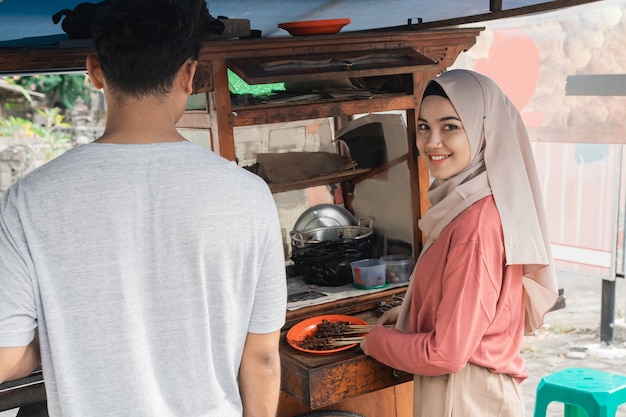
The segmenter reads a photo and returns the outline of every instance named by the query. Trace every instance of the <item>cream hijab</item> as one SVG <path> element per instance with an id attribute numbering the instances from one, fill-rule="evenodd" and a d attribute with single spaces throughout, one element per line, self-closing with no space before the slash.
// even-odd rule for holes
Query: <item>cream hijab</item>
<path id="1" fill-rule="evenodd" d="M 427 193 L 431 206 L 419 223 L 419 227 L 428 239 L 420 255 L 424 253 L 438 237 L 443 228 L 465 209 L 486 196 L 493 195 L 502 223 L 507 265 L 522 264 L 526 306 L 526 332 L 531 333 L 543 325 L 543 318 L 559 297 L 542 197 L 529 138 L 519 112 L 494 82 L 486 76 L 467 70 L 451 70 L 427 82 L 436 82 L 440 84 L 456 110 L 462 122 L 470 143 L 471 154 L 469 166 L 448 180 L 435 180 Z M 410 297 L 406 296 L 403 303 L 396 327 L 404 331 L 408 331 L 408 315 L 410 308 Z M 411 285 L 406 294 L 412 293 Z"/>

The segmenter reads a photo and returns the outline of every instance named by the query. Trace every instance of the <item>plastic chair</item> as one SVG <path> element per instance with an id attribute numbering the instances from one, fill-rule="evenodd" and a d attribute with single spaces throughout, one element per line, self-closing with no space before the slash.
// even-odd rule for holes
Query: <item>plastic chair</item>
<path id="1" fill-rule="evenodd" d="M 570 368 L 543 377 L 537 386 L 534 417 L 545 417 L 547 408 L 551 402 L 556 401 L 564 403 L 564 417 L 614 417 L 619 405 L 626 403 L 626 376 L 623 376 L 585 368 Z"/>

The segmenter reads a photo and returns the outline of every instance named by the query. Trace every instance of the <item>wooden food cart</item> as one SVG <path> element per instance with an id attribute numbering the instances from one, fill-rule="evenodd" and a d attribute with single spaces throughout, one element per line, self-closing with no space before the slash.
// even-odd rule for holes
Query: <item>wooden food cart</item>
<path id="1" fill-rule="evenodd" d="M 482 28 L 358 32 L 316 36 L 208 41 L 203 46 L 194 83 L 195 93 L 206 94 L 206 109 L 186 112 L 178 127 L 209 130 L 213 150 L 231 160 L 235 160 L 235 127 L 331 117 L 339 128 L 354 115 L 396 110 L 406 111 L 408 153 L 375 169 L 357 169 L 310 179 L 269 185 L 274 193 L 333 183 L 347 183 L 351 185 L 378 174 L 397 163 L 407 163 L 410 172 L 414 246 L 417 252 L 423 243 L 416 219 L 420 218 L 427 208 L 426 192 L 429 184 L 428 172 L 418 159 L 414 147 L 419 99 L 425 81 L 443 71 L 455 61 L 460 53 L 473 46 Z M 287 344 L 283 333 L 280 349 L 282 358 L 282 392 L 278 417 L 292 416 L 315 409 L 339 409 L 376 417 L 408 416 L 412 414 L 412 376 L 389 368 L 366 356 L 357 348 L 330 355 L 313 355 L 297 351 Z M 405 91 L 376 94 L 369 98 L 345 99 L 331 98 L 305 102 L 233 106 L 228 81 L 228 68 L 251 84 L 274 82 L 325 80 L 337 78 L 401 75 L 408 80 Z M 84 71 L 86 54 L 92 52 L 90 48 L 48 48 L 44 49 L 3 49 L 0 74 Z M 357 315 L 372 324 L 376 319 L 376 309 L 381 302 L 405 291 L 405 286 L 287 312 L 287 324 L 283 332 L 302 319 L 328 313 Z M 0 385 L 0 410 L 45 402 L 44 382 L 41 374 L 35 374 L 29 378 Z M 294 68 L 278 71 L 267 71 L 268 63 L 280 61 L 298 61 L 304 57 L 310 61 L 344 63 L 344 65 L 317 65 L 312 68 Z M 361 60 L 362 56 L 374 59 Z"/>

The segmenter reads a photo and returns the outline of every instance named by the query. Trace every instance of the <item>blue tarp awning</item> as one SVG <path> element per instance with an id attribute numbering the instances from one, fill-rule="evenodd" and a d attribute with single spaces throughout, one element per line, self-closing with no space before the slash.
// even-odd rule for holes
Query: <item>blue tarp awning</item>
<path id="1" fill-rule="evenodd" d="M 454 0 L 259 0 L 207 0 L 210 14 L 215 17 L 222 16 L 234 19 L 249 19 L 251 29 L 261 30 L 263 37 L 289 35 L 277 26 L 280 22 L 342 18 L 350 18 L 352 23 L 344 28 L 343 31 L 356 31 L 406 25 L 408 20 L 421 18 L 425 22 L 430 22 L 476 15 L 489 14 L 492 8 L 503 11 L 545 3 L 560 7 L 588 2 L 595 0 Z M 52 23 L 52 15 L 63 9 L 72 9 L 85 0 L 0 0 L 0 42 L 20 40 L 21 45 L 30 46 L 37 42 L 37 38 L 52 36 L 43 41 L 58 40 L 54 35 L 64 35 L 61 25 Z"/>

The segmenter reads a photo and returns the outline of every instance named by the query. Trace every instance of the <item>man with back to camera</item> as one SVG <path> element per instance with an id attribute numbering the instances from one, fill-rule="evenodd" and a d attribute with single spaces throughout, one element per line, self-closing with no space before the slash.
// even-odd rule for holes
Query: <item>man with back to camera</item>
<path id="1" fill-rule="evenodd" d="M 87 57 L 87 69 L 94 86 L 103 89 L 108 110 L 106 130 L 96 142 L 74 148 L 21 179 L 4 194 L 0 206 L 0 382 L 26 376 L 42 363 L 50 416 L 275 416 L 280 387 L 279 333 L 285 321 L 286 287 L 283 249 L 277 210 L 271 193 L 263 180 L 208 150 L 185 140 L 175 128 L 190 95 L 202 38 L 201 28 L 208 16 L 205 0 L 118 0 L 100 11 L 92 34 L 97 54 Z"/>

